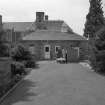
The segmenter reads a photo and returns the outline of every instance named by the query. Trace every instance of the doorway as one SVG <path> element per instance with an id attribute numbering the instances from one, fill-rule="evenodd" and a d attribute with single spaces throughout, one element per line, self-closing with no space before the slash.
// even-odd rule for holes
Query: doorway
<path id="1" fill-rule="evenodd" d="M 45 59 L 50 59 L 50 45 L 45 45 L 44 48 L 44 55 Z"/>

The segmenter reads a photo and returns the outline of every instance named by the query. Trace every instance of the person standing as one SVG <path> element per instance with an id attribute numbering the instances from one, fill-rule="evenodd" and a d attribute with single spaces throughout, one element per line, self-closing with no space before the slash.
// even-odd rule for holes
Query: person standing
<path id="1" fill-rule="evenodd" d="M 62 56 L 65 60 L 65 56 L 66 52 L 65 54 L 65 49 L 62 49 Z"/>
<path id="2" fill-rule="evenodd" d="M 65 61 L 67 64 L 67 50 L 65 50 Z"/>

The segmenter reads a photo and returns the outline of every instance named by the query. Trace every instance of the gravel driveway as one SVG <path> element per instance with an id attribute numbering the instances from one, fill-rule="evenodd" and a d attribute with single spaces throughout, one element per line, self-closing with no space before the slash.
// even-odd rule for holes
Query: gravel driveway
<path id="1" fill-rule="evenodd" d="M 1 105 L 105 105 L 105 77 L 97 74 L 95 73 L 88 69 L 90 68 L 85 67 L 80 64 L 72 64 L 74 63 L 68 64 L 57 64 L 52 62 L 48 62 L 42 63 L 40 62 L 39 68 L 35 69 L 36 70 L 33 69 L 30 74 L 26 77 L 18 87 L 5 99 Z"/>

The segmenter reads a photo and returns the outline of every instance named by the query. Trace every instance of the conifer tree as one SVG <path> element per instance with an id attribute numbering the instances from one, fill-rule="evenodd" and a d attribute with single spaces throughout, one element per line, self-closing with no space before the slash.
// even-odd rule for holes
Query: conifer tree
<path id="1" fill-rule="evenodd" d="M 105 30 L 103 30 L 105 26 L 105 19 L 103 15 L 102 4 L 102 0 L 89 0 L 90 4 L 89 12 L 86 17 L 85 29 L 84 30 L 84 35 L 87 39 L 88 36 L 89 40 L 89 45 L 88 43 L 90 50 L 89 52 L 92 54 L 89 55 L 90 57 L 91 66 L 93 67 L 95 71 L 101 72 L 105 72 Z M 97 34 L 96 33 L 100 31 L 101 29 L 101 32 Z"/>
<path id="2" fill-rule="evenodd" d="M 104 26 L 104 20 L 102 6 L 102 0 L 89 0 L 90 4 L 89 12 L 86 17 L 86 20 L 84 32 L 84 37 L 89 38 L 87 37 L 91 38 L 95 38 L 95 32 L 100 29 L 103 24 Z"/>

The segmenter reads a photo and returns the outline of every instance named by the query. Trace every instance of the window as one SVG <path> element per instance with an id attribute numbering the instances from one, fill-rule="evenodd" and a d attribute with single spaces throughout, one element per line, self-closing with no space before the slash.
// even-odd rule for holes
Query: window
<path id="1" fill-rule="evenodd" d="M 50 45 L 45 45 L 44 48 L 45 53 L 46 52 L 50 52 Z"/>
<path id="2" fill-rule="evenodd" d="M 49 52 L 49 47 L 45 47 L 45 52 Z"/>
<path id="3" fill-rule="evenodd" d="M 57 50 L 61 47 L 59 46 L 55 46 L 55 53 L 59 51 Z"/>

